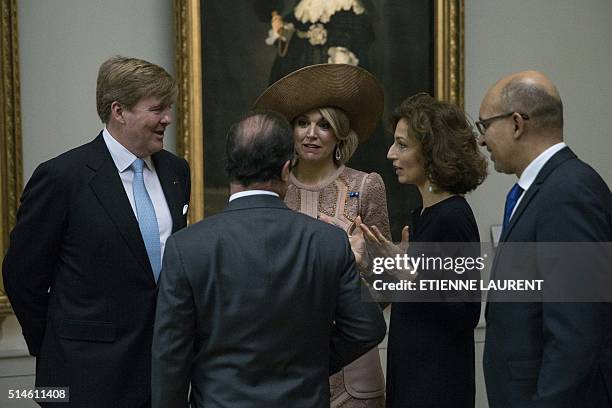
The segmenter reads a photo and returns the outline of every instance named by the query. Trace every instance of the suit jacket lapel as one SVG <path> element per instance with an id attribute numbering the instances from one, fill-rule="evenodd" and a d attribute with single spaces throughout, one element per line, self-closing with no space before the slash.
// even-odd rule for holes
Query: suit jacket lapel
<path id="1" fill-rule="evenodd" d="M 161 153 L 155 153 L 152 157 L 158 177 L 168 205 L 172 220 L 172 233 L 176 232 L 179 226 L 183 223 L 182 219 L 184 217 L 182 213 L 183 205 L 187 203 L 184 202 L 184 193 L 181 189 L 182 187 L 178 176 L 174 171 L 167 158 L 163 157 Z"/>
<path id="2" fill-rule="evenodd" d="M 537 194 L 547 177 L 562 163 L 570 159 L 576 158 L 576 156 L 569 147 L 565 147 L 551 157 L 542 168 L 536 177 L 536 178 L 525 194 L 509 223 L 507 228 L 503 232 L 500 238 L 500 244 L 496 252 L 491 271 L 491 279 L 495 279 L 498 261 L 503 250 L 503 243 L 507 241 L 518 220 L 524 212 L 529 204 Z"/>
<path id="3" fill-rule="evenodd" d="M 95 195 L 115 225 L 127 246 L 149 276 L 153 279 L 153 274 L 145 247 L 136 218 L 128 199 L 119 174 L 101 134 L 93 141 L 88 167 L 95 172 L 89 183 Z"/>
<path id="4" fill-rule="evenodd" d="M 525 194 L 509 223 L 507 228 L 503 232 L 500 238 L 500 242 L 506 241 L 516 223 L 531 201 L 537 194 L 541 186 L 548 176 L 562 163 L 569 159 L 576 158 L 576 156 L 569 147 L 565 147 L 551 157 L 542 168 L 536 177 L 536 178 Z"/>
<path id="5" fill-rule="evenodd" d="M 507 238 L 511 232 L 515 225 L 517 221 L 525 210 L 529 203 L 535 196 L 540 188 L 540 186 L 534 182 L 526 192 L 518 207 L 512 217 L 507 227 L 503 230 L 493 263 L 491 270 L 491 275 L 490 279 L 494 281 L 495 277 L 497 268 L 497 264 L 503 249 L 503 243 L 507 241 Z"/>
<path id="6" fill-rule="evenodd" d="M 500 242 L 504 242 L 514 227 L 514 226 L 529 203 L 537 193 L 540 187 L 539 185 L 534 182 L 526 192 L 524 193 L 525 195 L 519 204 L 508 225 L 503 231 L 502 235 L 500 238 Z"/>

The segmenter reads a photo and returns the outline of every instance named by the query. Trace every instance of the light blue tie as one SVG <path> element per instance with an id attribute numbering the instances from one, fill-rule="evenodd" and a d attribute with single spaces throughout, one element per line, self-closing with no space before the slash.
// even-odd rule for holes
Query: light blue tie
<path id="1" fill-rule="evenodd" d="M 156 282 L 158 280 L 161 268 L 161 258 L 160 235 L 155 210 L 151 199 L 146 189 L 144 182 L 143 173 L 144 161 L 138 157 L 132 164 L 132 168 L 134 172 L 133 185 L 133 192 L 139 226 Z"/>

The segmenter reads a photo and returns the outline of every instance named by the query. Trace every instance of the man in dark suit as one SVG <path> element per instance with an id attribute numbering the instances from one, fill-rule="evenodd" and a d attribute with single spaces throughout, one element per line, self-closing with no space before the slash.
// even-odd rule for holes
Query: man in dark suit
<path id="1" fill-rule="evenodd" d="M 176 97 L 176 81 L 161 67 L 135 58 L 113 57 L 102 64 L 98 73 L 96 96 L 98 113 L 105 127 L 94 140 L 41 164 L 33 174 L 24 191 L 17 221 L 3 265 L 5 288 L 22 328 L 30 353 L 37 357 L 36 386 L 69 386 L 70 407 L 145 407 L 150 405 L 150 379 L 151 343 L 157 287 L 163 247 L 169 235 L 186 225 L 187 204 L 190 192 L 189 170 L 187 162 L 162 149 L 165 128 L 171 123 L 171 105 Z"/>
<path id="2" fill-rule="evenodd" d="M 574 290 L 584 282 L 607 282 L 602 291 L 610 293 L 609 278 L 612 267 L 608 260 L 569 256 L 564 249 L 584 247 L 584 243 L 612 242 L 612 197 L 606 184 L 594 170 L 579 159 L 563 142 L 563 109 L 558 90 L 548 78 L 539 72 L 525 71 L 503 78 L 490 89 L 483 100 L 477 125 L 481 135 L 480 143 L 488 149 L 497 171 L 516 175 L 519 179 L 507 197 L 502 235 L 492 270 L 492 279 L 510 279 L 518 274 L 528 274 L 544 281 L 540 301 L 515 303 L 503 302 L 490 294 L 486 315 L 487 325 L 484 358 L 484 371 L 490 408 L 569 407 L 610 407 L 611 376 L 610 343 L 611 303 L 589 301 L 588 295 L 577 302 Z M 593 295 L 592 300 L 602 299 Z"/>
<path id="3" fill-rule="evenodd" d="M 152 405 L 159 408 L 188 406 L 188 390 L 191 383 L 191 407 L 309 407 L 329 407 L 328 376 L 377 345 L 385 336 L 386 326 L 378 305 L 362 301 L 358 273 L 347 236 L 341 229 L 290 210 L 281 200 L 286 191 L 294 148 L 292 128 L 284 118 L 272 112 L 252 113 L 230 129 L 226 144 L 227 160 L 226 170 L 230 180 L 230 202 L 225 211 L 176 234 L 168 240 L 161 277 L 153 341 L 152 390 Z"/>

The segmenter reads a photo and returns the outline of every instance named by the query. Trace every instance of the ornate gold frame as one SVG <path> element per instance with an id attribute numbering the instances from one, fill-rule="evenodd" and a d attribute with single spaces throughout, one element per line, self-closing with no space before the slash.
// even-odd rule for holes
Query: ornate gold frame
<path id="1" fill-rule="evenodd" d="M 189 215 L 189 223 L 196 222 L 204 217 L 204 165 L 203 160 L 204 154 L 202 108 L 202 83 L 200 29 L 200 0 L 174 0 L 175 20 L 175 31 L 176 51 L 175 55 L 177 80 L 179 89 L 177 104 L 177 153 L 183 157 L 190 163 L 191 173 L 191 193 Z"/>
<path id="2" fill-rule="evenodd" d="M 189 161 L 192 172 L 192 195 L 190 203 L 189 222 L 193 223 L 204 218 L 204 149 L 202 113 L 202 72 L 201 61 L 200 0 L 174 0 L 176 44 L 176 69 L 179 86 L 179 93 L 177 105 L 178 124 L 177 129 L 177 151 Z M 435 42 L 435 96 L 440 99 L 452 101 L 463 107 L 464 103 L 464 0 L 434 0 L 435 28 L 434 38 Z"/>
<path id="3" fill-rule="evenodd" d="M 435 69 L 435 94 L 436 98 L 453 102 L 464 109 L 464 0 L 435 0 L 434 12 L 435 16 L 435 32 L 434 36 L 435 46 L 435 59 L 434 63 Z"/>
<path id="4" fill-rule="evenodd" d="M 17 0 L 0 0 L 0 53 L 1 57 L 0 70 L 0 169 L 2 176 L 0 180 L 0 246 L 3 256 L 8 246 L 9 232 L 15 224 L 17 210 L 22 187 L 23 170 L 22 161 L 20 108 L 20 91 L 19 68 L 17 10 Z M 4 291 L 3 285 L 0 279 L 0 323 L 4 317 L 12 312 L 8 299 Z"/>

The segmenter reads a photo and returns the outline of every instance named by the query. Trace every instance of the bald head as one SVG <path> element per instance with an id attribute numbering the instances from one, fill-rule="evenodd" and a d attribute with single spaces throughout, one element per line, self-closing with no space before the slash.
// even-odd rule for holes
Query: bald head
<path id="1" fill-rule="evenodd" d="M 227 135 L 226 152 L 226 172 L 231 182 L 239 184 L 246 187 L 252 184 L 281 180 L 281 171 L 285 163 L 292 158 L 294 149 L 292 128 L 285 118 L 278 114 L 270 111 L 256 111 L 248 114 L 242 120 L 231 127 Z"/>
<path id="2" fill-rule="evenodd" d="M 482 134 L 478 143 L 486 147 L 490 154 L 496 170 L 503 173 L 520 175 L 526 167 L 542 152 L 563 140 L 563 109 L 558 90 L 548 77 L 538 71 L 525 71 L 506 76 L 491 87 L 483 99 L 480 110 L 479 130 Z"/>
<path id="3" fill-rule="evenodd" d="M 487 103 L 504 111 L 524 113 L 528 115 L 531 127 L 542 131 L 553 130 L 561 130 L 563 126 L 563 108 L 561 99 L 557 88 L 547 76 L 537 71 L 522 71 L 503 78 L 499 81 L 488 91 L 482 104 Z"/>

